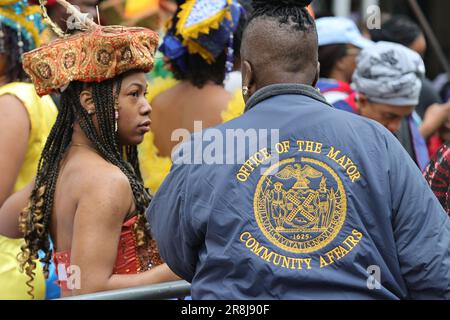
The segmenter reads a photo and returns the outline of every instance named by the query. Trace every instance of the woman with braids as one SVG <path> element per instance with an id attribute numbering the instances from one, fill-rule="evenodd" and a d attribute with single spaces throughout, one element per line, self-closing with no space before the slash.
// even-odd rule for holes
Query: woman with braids
<path id="1" fill-rule="evenodd" d="M 202 0 L 178 1 L 178 9 L 174 16 L 160 49 L 168 63 L 175 78 L 156 78 L 151 84 L 148 99 L 153 108 L 152 119 L 154 120 L 151 131 L 145 138 L 143 143 L 139 148 L 139 153 L 145 185 L 155 193 L 170 170 L 172 149 L 181 141 L 174 141 L 172 135 L 178 128 L 190 133 L 222 123 L 242 114 L 244 107 L 241 90 L 230 93 L 223 87 L 226 75 L 233 71 L 234 59 L 238 63 L 242 30 L 246 20 L 245 1 L 229 0 L 216 1 Z M 193 123 L 200 122 L 200 126 Z"/>
<path id="2" fill-rule="evenodd" d="M 51 98 L 47 96 L 40 98 L 23 70 L 21 56 L 39 45 L 41 33 L 44 29 L 38 6 L 29 6 L 26 0 L 7 0 L 1 1 L 0 8 L 0 169 L 2 173 L 0 181 L 0 208 L 10 195 L 22 189 L 33 180 L 38 164 L 39 158 L 48 135 L 57 115 L 57 109 Z M 26 276 L 19 272 L 16 257 L 24 241 L 7 238 L 9 225 L 0 223 L 0 232 L 0 299 L 18 299 L 27 298 L 26 289 Z M 36 272 L 36 296 L 42 299 L 45 295 L 45 285 L 41 266 L 38 264 Z"/>
<path id="3" fill-rule="evenodd" d="M 24 235 L 25 241 L 19 259 L 22 267 L 31 280 L 35 277 L 36 260 L 38 249 L 45 253 L 43 260 L 45 274 L 52 257 L 58 266 L 56 270 L 66 272 L 74 278 L 73 282 L 64 280 L 66 274 L 59 273 L 62 296 L 118 289 L 167 281 L 175 278 L 166 265 L 161 263 L 156 247 L 146 231 L 144 212 L 151 199 L 143 185 L 137 158 L 137 146 L 149 130 L 151 109 L 145 97 L 147 85 L 145 75 L 153 67 L 153 58 L 158 39 L 157 34 L 145 28 L 101 27 L 89 20 L 81 20 L 83 33 L 60 39 L 24 55 L 24 68 L 33 81 L 37 92 L 40 96 L 59 90 L 61 94 L 61 109 L 43 151 L 34 183 L 10 198 L 0 212 L 0 216 L 14 216 L 26 206 L 21 214 L 17 238 Z M 54 250 L 50 249 L 49 235 L 54 242 Z M 57 0 L 61 5 L 70 6 L 63 0 Z M 29 282 L 30 294 L 33 294 L 33 285 Z"/>
<path id="4" fill-rule="evenodd" d="M 412 299 L 450 299 L 450 220 L 423 178 L 421 172 L 393 135 L 376 122 L 333 108 L 315 88 L 319 74 L 317 34 L 314 21 L 304 7 L 312 1 L 302 0 L 253 0 L 254 11 L 244 31 L 241 50 L 243 85 L 246 107 L 243 115 L 211 130 L 207 129 L 179 147 L 170 173 L 153 199 L 146 214 L 162 257 L 174 272 L 192 284 L 191 291 L 193 299 Z M 233 164 L 200 163 L 204 149 L 211 146 L 209 137 L 225 136 L 236 131 L 253 130 L 260 133 L 246 143 L 245 149 L 238 145 L 216 150 L 225 160 L 232 154 L 238 156 L 238 161 Z"/>

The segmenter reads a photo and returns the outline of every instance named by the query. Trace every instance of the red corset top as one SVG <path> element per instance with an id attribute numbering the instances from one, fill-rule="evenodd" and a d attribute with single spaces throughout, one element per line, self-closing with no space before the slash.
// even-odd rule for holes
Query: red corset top
<path id="1" fill-rule="evenodd" d="M 117 258 L 113 270 L 113 274 L 135 274 L 146 271 L 155 265 L 162 264 L 156 245 L 154 241 L 150 241 L 146 249 L 138 248 L 135 234 L 133 227 L 138 218 L 136 216 L 126 221 L 123 225 L 118 246 Z M 59 279 L 57 282 L 60 287 L 67 290 L 67 282 L 64 276 L 60 275 L 58 271 L 67 269 L 71 264 L 70 259 L 71 251 L 55 252 L 53 257 Z"/>

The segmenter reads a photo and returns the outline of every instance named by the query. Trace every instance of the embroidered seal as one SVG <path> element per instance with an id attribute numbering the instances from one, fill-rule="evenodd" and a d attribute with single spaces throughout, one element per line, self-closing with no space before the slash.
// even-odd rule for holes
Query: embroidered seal
<path id="1" fill-rule="evenodd" d="M 346 217 L 347 205 L 347 199 L 344 186 L 338 174 L 329 166 L 323 162 L 315 159 L 304 157 L 300 159 L 290 158 L 277 163 L 267 169 L 260 179 L 254 195 L 254 213 L 259 227 L 267 239 L 276 246 L 284 250 L 295 253 L 309 253 L 314 252 L 326 246 L 333 241 L 341 229 Z"/>

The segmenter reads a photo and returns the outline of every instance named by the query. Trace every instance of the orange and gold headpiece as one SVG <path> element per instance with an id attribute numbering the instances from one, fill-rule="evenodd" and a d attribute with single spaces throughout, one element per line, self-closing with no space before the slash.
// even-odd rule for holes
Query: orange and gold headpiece
<path id="1" fill-rule="evenodd" d="M 34 83 L 37 93 L 41 96 L 63 89 L 73 81 L 90 82 L 101 82 L 115 77 L 130 70 L 141 70 L 148 73 L 153 67 L 155 52 L 157 48 L 159 39 L 157 33 L 145 28 L 130 28 L 119 26 L 99 26 L 64 0 L 56 0 L 62 5 L 73 15 L 72 21 L 82 32 L 68 37 L 60 30 L 54 30 L 61 38 L 23 55 L 23 67 Z M 46 15 L 44 8 L 43 13 L 52 27 L 56 28 Z"/>

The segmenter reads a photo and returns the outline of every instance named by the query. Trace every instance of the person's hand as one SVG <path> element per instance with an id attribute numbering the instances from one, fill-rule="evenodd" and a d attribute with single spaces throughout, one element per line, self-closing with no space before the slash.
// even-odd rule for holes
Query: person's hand
<path id="1" fill-rule="evenodd" d="M 445 104 L 434 104 L 428 108 L 426 112 L 424 117 L 422 127 L 421 125 L 420 131 L 423 137 L 427 139 L 435 133 L 439 131 L 439 130 L 445 123 L 449 121 L 450 117 L 450 102 Z"/>

